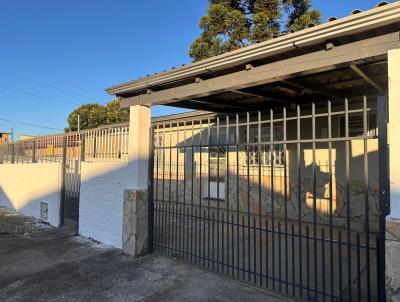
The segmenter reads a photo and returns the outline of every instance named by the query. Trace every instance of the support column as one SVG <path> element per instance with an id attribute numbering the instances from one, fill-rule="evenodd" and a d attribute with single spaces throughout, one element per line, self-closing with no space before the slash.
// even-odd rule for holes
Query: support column
<path id="1" fill-rule="evenodd" d="M 400 133 L 400 49 L 395 49 L 388 52 L 388 77 L 389 81 L 388 102 L 389 119 L 388 130 L 389 158 L 390 182 L 390 213 L 386 221 L 386 289 L 387 301 L 400 301 L 400 141 L 399 137 Z"/>
<path id="2" fill-rule="evenodd" d="M 124 195 L 122 241 L 123 252 L 135 256 L 144 255 L 147 251 L 148 225 L 148 175 L 150 159 L 150 142 L 151 120 L 151 108 L 144 106 L 139 105 L 130 107 L 129 147 L 128 152 L 128 160 L 129 178 L 130 187 L 125 191 Z"/>
<path id="3" fill-rule="evenodd" d="M 128 189 L 136 190 L 147 190 L 148 184 L 148 167 L 150 155 L 150 147 L 149 142 L 151 126 L 151 108 L 144 106 L 139 105 L 135 106 L 131 106 L 130 111 L 129 143 L 128 156 L 129 161 L 128 165 L 131 172 L 132 178 L 132 187 Z"/>

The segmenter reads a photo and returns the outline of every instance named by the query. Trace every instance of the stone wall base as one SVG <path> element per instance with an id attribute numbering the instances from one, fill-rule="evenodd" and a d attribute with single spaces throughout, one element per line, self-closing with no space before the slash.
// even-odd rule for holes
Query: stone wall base
<path id="1" fill-rule="evenodd" d="M 123 225 L 122 236 L 123 252 L 130 255 L 137 257 L 141 256 L 147 253 L 148 223 L 148 194 L 147 190 L 125 190 L 124 195 L 123 218 Z"/>
<path id="2" fill-rule="evenodd" d="M 386 223 L 386 283 L 386 289 L 387 301 L 400 301 L 400 220 L 389 219 Z"/>

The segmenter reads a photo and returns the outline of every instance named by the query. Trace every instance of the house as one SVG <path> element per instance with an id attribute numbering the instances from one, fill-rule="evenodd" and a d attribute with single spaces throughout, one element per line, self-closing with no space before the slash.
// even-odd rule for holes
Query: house
<path id="1" fill-rule="evenodd" d="M 385 251 L 398 249 L 400 236 L 386 235 L 386 219 L 400 218 L 399 144 L 395 137 L 400 127 L 396 118 L 400 112 L 400 73 L 400 3 L 382 3 L 367 12 L 355 11 L 349 16 L 341 19 L 332 18 L 326 23 L 211 58 L 110 87 L 107 92 L 120 98 L 122 108 L 130 108 L 131 158 L 135 189 L 149 188 L 150 221 L 149 248 L 163 252 L 255 284 L 280 291 L 299 299 L 384 300 L 399 289 L 396 277 L 385 275 L 385 266 L 400 267 L 390 255 L 385 258 Z M 213 112 L 197 113 L 150 122 L 150 108 L 155 105 L 164 105 Z"/>
<path id="2" fill-rule="evenodd" d="M 21 134 L 19 138 L 19 140 L 23 141 L 24 140 L 28 140 L 33 139 L 37 136 L 31 135 L 29 135 Z"/>
<path id="3" fill-rule="evenodd" d="M 9 140 L 10 133 L 8 132 L 0 132 L 0 144 L 3 144 L 8 142 Z"/>

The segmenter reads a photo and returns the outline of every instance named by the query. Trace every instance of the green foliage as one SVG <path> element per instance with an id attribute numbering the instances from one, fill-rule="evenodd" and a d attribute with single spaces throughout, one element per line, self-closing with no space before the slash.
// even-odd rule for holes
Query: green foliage
<path id="1" fill-rule="evenodd" d="M 210 5 L 206 15 L 201 18 L 199 26 L 202 30 L 201 34 L 190 46 L 189 54 L 194 61 L 205 59 L 211 57 L 246 46 L 264 41 L 270 39 L 280 33 L 282 29 L 293 31 L 304 29 L 310 24 L 319 24 L 321 21 L 321 13 L 317 10 L 311 10 L 311 0 L 209 0 Z M 285 28 L 280 28 L 283 22 Z M 281 20 L 286 16 L 288 20 Z"/>
<path id="2" fill-rule="evenodd" d="M 321 19 L 321 15 L 320 11 L 316 10 L 312 10 L 302 15 L 298 18 L 290 25 L 290 29 L 293 31 L 297 31 L 306 28 L 308 25 L 313 24 L 319 24 Z"/>
<path id="3" fill-rule="evenodd" d="M 119 104 L 119 100 L 113 100 L 105 106 L 97 103 L 93 104 L 84 104 L 77 108 L 68 116 L 67 120 L 69 127 L 65 128 L 65 132 L 74 131 L 78 131 L 78 113 L 80 116 L 80 129 L 82 130 L 94 128 L 101 126 L 106 125 L 117 123 L 125 122 L 129 121 L 129 115 L 128 111 L 121 110 Z"/>
<path id="4" fill-rule="evenodd" d="M 127 110 L 122 110 L 120 107 L 120 101 L 118 100 L 113 100 L 106 105 L 107 113 L 106 124 L 112 124 L 125 122 L 129 121 L 129 111 Z"/>

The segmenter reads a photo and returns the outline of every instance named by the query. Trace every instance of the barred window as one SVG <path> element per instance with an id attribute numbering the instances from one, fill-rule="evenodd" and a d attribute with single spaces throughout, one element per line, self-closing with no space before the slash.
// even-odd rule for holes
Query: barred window
<path id="1" fill-rule="evenodd" d="M 258 165 L 265 166 L 271 166 L 272 164 L 279 167 L 284 165 L 285 160 L 285 156 L 283 148 L 283 145 L 274 145 L 271 153 L 270 145 L 252 145 L 248 147 L 244 161 L 243 165 L 258 166 Z M 249 132 L 250 136 L 249 140 L 251 144 L 252 143 L 257 143 L 260 141 L 265 143 L 270 141 L 270 127 L 263 127 L 261 130 L 261 137 L 259 141 L 259 137 L 258 128 L 251 128 Z M 273 133 L 274 137 L 273 141 L 282 141 L 282 126 L 275 126 Z"/>
<path id="2" fill-rule="evenodd" d="M 227 152 L 225 145 L 226 143 L 225 134 L 221 134 L 219 135 L 219 139 L 217 139 L 217 135 L 215 133 L 211 133 L 210 138 L 210 145 L 209 149 L 210 153 L 210 159 L 218 159 L 218 156 L 221 160 L 222 159 L 226 158 Z"/>
<path id="3" fill-rule="evenodd" d="M 154 146 L 155 150 L 154 157 L 154 166 L 159 168 L 163 167 L 164 159 L 164 153 L 165 153 L 163 148 L 164 146 L 164 139 L 163 134 L 159 133 L 155 133 L 157 134 L 154 134 Z"/>
<path id="4" fill-rule="evenodd" d="M 364 119 L 363 114 L 351 114 L 353 115 L 349 115 L 349 136 L 352 137 L 360 136 L 364 135 Z M 373 136 L 377 135 L 377 127 L 376 114 L 374 113 L 369 113 L 367 116 L 367 135 Z M 345 129 L 345 117 L 341 117 L 340 122 L 340 134 L 341 138 L 346 136 Z"/>

